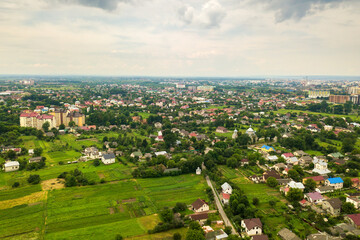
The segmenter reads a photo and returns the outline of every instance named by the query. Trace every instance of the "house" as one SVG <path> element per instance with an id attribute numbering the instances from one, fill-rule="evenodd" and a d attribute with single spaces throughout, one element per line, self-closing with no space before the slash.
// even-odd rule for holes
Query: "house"
<path id="1" fill-rule="evenodd" d="M 278 163 L 276 164 L 272 167 L 272 168 L 276 170 L 278 172 L 280 172 L 284 170 L 284 169 L 288 166 L 283 163 Z"/>
<path id="2" fill-rule="evenodd" d="M 323 209 L 328 213 L 332 215 L 336 216 L 340 215 L 342 203 L 340 199 L 338 198 L 334 198 L 332 199 L 324 200 L 322 206 Z"/>
<path id="3" fill-rule="evenodd" d="M 327 163 L 321 160 L 320 160 L 315 163 L 314 168 L 312 171 L 321 175 L 323 175 L 327 174 L 331 172 L 332 171 L 328 170 Z"/>
<path id="4" fill-rule="evenodd" d="M 156 157 L 161 156 L 166 156 L 167 158 L 168 153 L 165 151 L 158 151 L 160 152 L 155 152 L 155 155 Z"/>
<path id="5" fill-rule="evenodd" d="M 329 157 L 334 158 L 342 158 L 343 156 L 341 153 L 337 152 L 335 153 L 328 154 Z"/>
<path id="6" fill-rule="evenodd" d="M 113 153 L 109 153 L 107 154 L 103 154 L 101 158 L 102 162 L 106 165 L 110 164 L 115 163 L 115 154 Z"/>
<path id="7" fill-rule="evenodd" d="M 3 168 L 5 172 L 10 172 L 19 170 L 20 165 L 18 161 L 7 161 L 6 163 L 5 161 L 4 167 L 5 168 Z"/>
<path id="8" fill-rule="evenodd" d="M 38 157 L 34 157 L 29 159 L 29 163 L 37 163 L 41 161 L 42 159 L 42 157 L 40 156 Z"/>
<path id="9" fill-rule="evenodd" d="M 239 162 L 241 162 L 241 166 L 248 165 L 249 164 L 249 160 L 247 159 L 243 159 Z"/>
<path id="10" fill-rule="evenodd" d="M 130 154 L 130 157 L 135 158 L 136 157 L 140 158 L 143 157 L 143 154 L 139 151 L 135 152 L 134 152 Z"/>
<path id="11" fill-rule="evenodd" d="M 267 159 L 269 161 L 274 162 L 278 160 L 278 157 L 275 155 L 270 155 L 272 156 L 268 156 Z"/>
<path id="12" fill-rule="evenodd" d="M 223 193 L 232 194 L 232 188 L 226 181 L 225 183 L 221 185 L 222 191 Z"/>
<path id="13" fill-rule="evenodd" d="M 338 189 L 344 188 L 343 187 L 343 180 L 339 177 L 335 177 L 337 178 L 329 178 L 326 180 L 325 181 L 325 185 L 328 186 L 333 186 L 335 190 Z"/>
<path id="14" fill-rule="evenodd" d="M 278 184 L 284 186 L 286 186 L 293 180 L 289 179 L 277 179 Z"/>
<path id="15" fill-rule="evenodd" d="M 318 232 L 320 233 L 311 234 L 307 236 L 306 240 L 341 240 L 342 238 L 340 237 L 336 237 L 329 235 L 326 233 Z"/>
<path id="16" fill-rule="evenodd" d="M 303 156 L 299 159 L 300 165 L 305 166 L 307 166 L 311 164 L 313 160 L 310 156 L 307 156 L 305 155 Z"/>
<path id="17" fill-rule="evenodd" d="M 228 131 L 225 127 L 219 126 L 218 128 L 217 126 L 216 132 L 219 133 L 227 133 Z"/>
<path id="18" fill-rule="evenodd" d="M 250 239 L 255 240 L 269 240 L 268 236 L 264 234 L 260 235 L 256 235 L 252 236 L 252 238 Z"/>
<path id="19" fill-rule="evenodd" d="M 325 193 L 332 192 L 334 191 L 334 187 L 332 186 L 322 186 L 318 187 L 314 190 L 322 194 Z"/>
<path id="20" fill-rule="evenodd" d="M 250 180 L 256 183 L 259 183 L 263 180 L 263 176 L 262 176 L 253 175 L 249 177 Z"/>
<path id="21" fill-rule="evenodd" d="M 248 236 L 259 235 L 263 234 L 262 233 L 262 224 L 260 219 L 258 218 L 254 218 L 250 219 L 243 219 L 241 222 L 241 226 L 244 230 Z"/>
<path id="22" fill-rule="evenodd" d="M 266 182 L 266 180 L 270 177 L 274 177 L 276 179 L 281 179 L 281 176 L 274 170 L 270 170 L 263 173 L 263 181 Z"/>
<path id="23" fill-rule="evenodd" d="M 305 188 L 305 186 L 300 182 L 291 181 L 287 186 L 290 188 L 292 188 L 299 189 L 303 191 Z"/>
<path id="24" fill-rule="evenodd" d="M 157 122 L 154 124 L 155 128 L 159 128 L 158 129 L 162 128 L 162 124 L 159 122 Z"/>
<path id="25" fill-rule="evenodd" d="M 305 197 L 309 202 L 317 204 L 318 203 L 322 202 L 323 200 L 323 196 L 318 192 L 313 192 L 305 194 Z"/>
<path id="26" fill-rule="evenodd" d="M 199 166 L 196 170 L 196 175 L 201 175 L 201 170 Z"/>
<path id="27" fill-rule="evenodd" d="M 353 178 L 351 179 L 352 183 L 352 187 L 358 188 L 360 184 L 360 182 L 358 178 Z"/>
<path id="28" fill-rule="evenodd" d="M 293 232 L 286 228 L 281 229 L 278 233 L 279 237 L 284 240 L 302 240 L 297 236 L 293 233 Z"/>
<path id="29" fill-rule="evenodd" d="M 205 239 L 208 240 L 225 240 L 229 237 L 228 236 L 222 229 L 218 229 L 220 230 L 211 231 L 207 233 Z"/>
<path id="30" fill-rule="evenodd" d="M 295 151 L 293 155 L 297 157 L 308 156 L 308 154 L 302 150 L 297 150 L 299 151 Z"/>
<path id="31" fill-rule="evenodd" d="M 358 214 L 354 214 L 346 215 L 345 218 L 346 220 L 351 223 L 354 227 L 359 228 L 360 228 L 360 213 L 356 213 Z"/>
<path id="32" fill-rule="evenodd" d="M 209 206 L 208 203 L 201 199 L 197 199 L 196 201 L 191 204 L 192 208 L 193 211 L 198 212 L 204 212 L 209 210 Z"/>
<path id="33" fill-rule="evenodd" d="M 355 208 L 359 209 L 360 205 L 360 198 L 359 194 L 350 194 L 352 195 L 348 194 L 350 195 L 346 197 L 346 202 L 348 202 L 352 203 L 355 207 Z"/>
<path id="34" fill-rule="evenodd" d="M 289 158 L 293 157 L 295 156 L 291 153 L 284 153 L 280 156 L 282 157 L 286 160 L 291 159 Z"/>
<path id="35" fill-rule="evenodd" d="M 223 204 L 228 204 L 230 199 L 230 197 L 231 195 L 227 193 L 222 192 L 221 195 L 222 196 L 222 200 Z"/>
<path id="36" fill-rule="evenodd" d="M 316 185 L 320 185 L 324 184 L 325 180 L 323 176 L 313 176 L 309 177 L 303 178 L 303 181 L 304 185 L 307 179 L 311 179 L 315 181 L 316 183 Z"/>
<path id="37" fill-rule="evenodd" d="M 198 213 L 189 215 L 190 219 L 194 221 L 198 221 L 201 224 L 205 222 L 208 218 L 208 213 L 204 212 L 205 213 Z"/>
<path id="38" fill-rule="evenodd" d="M 33 155 L 34 153 L 34 149 L 29 149 L 28 152 L 29 155 Z"/>
<path id="39" fill-rule="evenodd" d="M 288 164 L 297 165 L 299 164 L 299 159 L 296 157 L 289 157 L 291 158 L 287 158 L 286 161 Z"/>
<path id="40" fill-rule="evenodd" d="M 264 144 L 261 148 L 262 151 L 269 152 L 275 151 L 275 149 L 273 147 L 265 145 Z"/>
<path id="41" fill-rule="evenodd" d="M 85 148 L 83 152 L 83 154 L 91 159 L 93 159 L 100 158 L 101 156 L 101 155 L 97 148 L 95 147 L 87 147 L 89 148 Z"/>

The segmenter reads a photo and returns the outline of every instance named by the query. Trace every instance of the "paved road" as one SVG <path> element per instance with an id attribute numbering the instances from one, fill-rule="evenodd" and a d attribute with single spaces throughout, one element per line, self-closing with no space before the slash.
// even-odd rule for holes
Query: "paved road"
<path id="1" fill-rule="evenodd" d="M 238 235 L 238 234 L 230 221 L 227 216 L 223 209 L 223 208 L 217 194 L 216 195 L 215 189 L 214 189 L 211 181 L 208 176 L 206 176 L 206 180 L 209 187 L 211 187 L 211 188 L 213 192 L 215 201 L 219 212 L 224 222 L 225 226 L 230 226 L 232 229 L 232 233 Z"/>

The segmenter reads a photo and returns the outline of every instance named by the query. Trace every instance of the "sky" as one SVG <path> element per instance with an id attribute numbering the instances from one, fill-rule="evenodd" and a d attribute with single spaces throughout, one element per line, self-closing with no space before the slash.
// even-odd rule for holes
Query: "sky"
<path id="1" fill-rule="evenodd" d="M 0 0 L 0 74 L 89 75 L 134 76 L 201 76 L 224 77 L 287 75 L 339 75 L 360 76 L 360 0 L 354 0 L 118 0 Z"/>

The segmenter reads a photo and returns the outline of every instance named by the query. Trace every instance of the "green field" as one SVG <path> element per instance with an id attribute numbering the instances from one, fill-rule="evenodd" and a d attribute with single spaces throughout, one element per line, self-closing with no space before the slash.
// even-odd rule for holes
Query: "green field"
<path id="1" fill-rule="evenodd" d="M 163 207 L 173 207 L 177 201 L 190 204 L 198 198 L 207 199 L 205 191 L 206 183 L 202 176 L 189 174 L 172 177 L 166 177 L 150 179 L 129 179 L 91 186 L 67 188 L 49 191 L 46 200 L 27 205 L 23 204 L 18 206 L 0 211 L 0 238 L 18 239 L 31 237 L 49 239 L 97 239 L 101 237 L 105 239 L 113 239 L 117 233 L 125 237 L 141 236 L 145 238 L 134 238 L 137 239 L 153 239 L 152 235 L 148 235 L 147 231 L 155 226 L 160 220 L 157 214 Z M 41 190 L 37 185 L 14 190 L 0 191 L 0 204 L 6 200 L 22 197 Z M 161 233 L 165 237 L 169 237 L 169 234 Z M 183 235 L 185 230 L 179 230 Z M 26 222 L 26 227 L 21 223 Z"/>
<path id="2" fill-rule="evenodd" d="M 276 111 L 272 111 L 276 114 L 277 113 L 281 114 L 292 113 L 304 113 L 317 115 L 321 115 L 325 117 L 349 117 L 355 121 L 359 121 L 360 120 L 360 116 L 349 114 L 350 115 L 333 114 L 325 113 L 321 113 L 308 111 L 298 110 L 284 109 L 280 109 Z"/>

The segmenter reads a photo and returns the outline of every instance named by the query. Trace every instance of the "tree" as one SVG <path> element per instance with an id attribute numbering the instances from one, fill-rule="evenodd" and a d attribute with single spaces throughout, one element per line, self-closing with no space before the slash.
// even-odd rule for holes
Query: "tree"
<path id="1" fill-rule="evenodd" d="M 27 180 L 28 182 L 28 183 L 32 184 L 36 184 L 40 183 L 40 176 L 38 175 L 30 175 Z"/>
<path id="2" fill-rule="evenodd" d="M 300 181 L 300 175 L 296 170 L 292 169 L 288 171 L 288 174 L 289 178 L 293 179 L 295 181 Z"/>
<path id="3" fill-rule="evenodd" d="M 186 203 L 177 202 L 174 208 L 173 207 L 173 212 L 178 212 L 185 211 L 187 207 Z"/>
<path id="4" fill-rule="evenodd" d="M 255 197 L 254 197 L 252 202 L 253 204 L 253 205 L 257 206 L 259 203 L 259 199 Z"/>
<path id="5" fill-rule="evenodd" d="M 304 182 L 306 183 L 304 184 L 307 191 L 308 192 L 313 191 L 316 187 L 316 182 L 312 179 L 308 179 Z"/>
<path id="6" fill-rule="evenodd" d="M 278 184 L 277 180 L 275 180 L 277 179 L 273 177 L 269 177 L 266 182 L 268 186 L 273 187 L 271 188 L 275 188 Z"/>
<path id="7" fill-rule="evenodd" d="M 288 191 L 287 198 L 288 198 L 290 202 L 297 202 L 303 199 L 303 194 L 302 190 L 294 188 L 290 188 L 289 193 Z"/>
<path id="8" fill-rule="evenodd" d="M 350 178 L 348 178 L 348 177 L 344 179 L 343 187 L 346 188 L 348 188 L 352 186 L 352 182 Z"/>
<path id="9" fill-rule="evenodd" d="M 174 233 L 173 238 L 175 240 L 181 240 L 181 234 L 179 233 Z"/>
<path id="10" fill-rule="evenodd" d="M 345 202 L 344 204 L 343 202 L 341 209 L 342 213 L 349 214 L 351 214 L 355 212 L 356 210 L 353 204 L 349 202 Z"/>
<path id="11" fill-rule="evenodd" d="M 199 230 L 190 229 L 190 231 L 189 229 L 186 235 L 186 240 L 205 240 L 205 238 L 203 232 Z"/>
<path id="12" fill-rule="evenodd" d="M 14 182 L 14 185 L 13 183 L 12 188 L 16 188 L 20 186 L 20 183 L 18 182 Z"/>
<path id="13" fill-rule="evenodd" d="M 269 204 L 273 209 L 275 207 L 276 203 L 277 202 L 273 200 L 269 200 Z"/>
<path id="14" fill-rule="evenodd" d="M 65 129 L 65 125 L 64 124 L 60 124 L 59 126 L 59 130 L 64 130 Z"/>
<path id="15" fill-rule="evenodd" d="M 43 149 L 41 148 L 35 148 L 34 151 L 34 157 L 37 157 L 41 155 L 43 151 Z"/>
<path id="16" fill-rule="evenodd" d="M 232 233 L 232 228 L 230 226 L 226 226 L 224 230 L 225 233 L 229 235 Z"/>
<path id="17" fill-rule="evenodd" d="M 123 237 L 119 234 L 117 234 L 115 238 L 115 240 L 123 240 Z"/>
<path id="18" fill-rule="evenodd" d="M 96 167 L 100 165 L 100 160 L 99 159 L 95 159 L 93 163 L 94 166 Z"/>
<path id="19" fill-rule="evenodd" d="M 50 125 L 48 121 L 46 121 L 42 126 L 43 130 L 45 131 L 43 132 L 48 132 L 49 130 Z"/>
<path id="20" fill-rule="evenodd" d="M 72 127 L 76 126 L 76 123 L 74 121 L 70 121 L 69 124 L 70 127 Z"/>
<path id="21" fill-rule="evenodd" d="M 344 138 L 342 142 L 342 151 L 345 153 L 350 152 L 354 150 L 354 143 L 355 141 L 351 138 Z"/>

